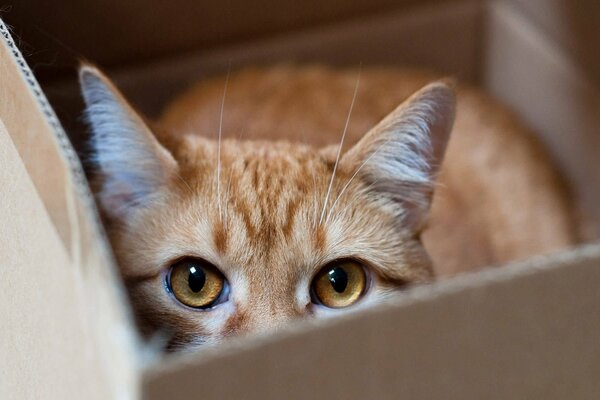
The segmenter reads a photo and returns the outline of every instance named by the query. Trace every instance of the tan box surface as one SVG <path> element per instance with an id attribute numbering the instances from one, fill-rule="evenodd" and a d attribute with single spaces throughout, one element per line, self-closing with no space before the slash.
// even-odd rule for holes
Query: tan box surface
<path id="1" fill-rule="evenodd" d="M 83 173 L 61 127 L 11 38 L 5 25 L 0 23 L 0 164 L 0 399 L 131 398 L 136 393 L 139 374 L 133 349 L 135 336 L 116 278 L 113 262 L 99 226 L 87 187 L 81 180 Z"/>
<path id="2" fill-rule="evenodd" d="M 0 399 L 132 398 L 162 399 L 213 398 L 278 399 L 282 398 L 407 399 L 595 399 L 600 393 L 600 245 L 594 245 L 459 277 L 409 291 L 374 309 L 330 321 L 299 323 L 273 336 L 234 339 L 218 348 L 208 348 L 194 354 L 146 363 L 148 354 L 140 351 L 122 289 L 79 164 L 55 116 L 4 25 L 0 24 L 0 395 Z M 436 68 L 480 84 L 518 111 L 545 142 L 574 189 L 591 226 L 600 223 L 599 92 L 594 76 L 598 71 L 587 46 L 578 46 L 562 24 L 554 30 L 552 21 L 563 21 L 562 2 L 468 1 L 434 1 L 415 6 L 379 4 L 387 11 L 366 17 L 293 30 L 275 36 L 227 46 L 200 46 L 200 51 L 133 68 L 116 69 L 113 74 L 141 108 L 155 114 L 170 96 L 200 76 L 224 70 L 231 59 L 233 66 L 290 60 L 339 64 L 382 63 Z M 188 45 L 176 35 L 164 38 L 164 43 Z M 65 91 L 68 86 L 57 81 L 55 88 Z M 357 1 L 352 12 L 359 13 L 363 6 Z M 125 54 L 120 46 L 113 61 Z"/>

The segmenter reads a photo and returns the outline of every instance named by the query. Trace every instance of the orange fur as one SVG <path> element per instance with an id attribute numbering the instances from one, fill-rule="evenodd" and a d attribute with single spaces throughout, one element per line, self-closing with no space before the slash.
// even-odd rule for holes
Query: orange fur
<path id="1" fill-rule="evenodd" d="M 439 275 L 448 275 L 543 254 L 575 244 L 577 237 L 572 207 L 560 178 L 540 144 L 514 114 L 480 91 L 459 85 L 456 121 L 434 199 L 429 225 L 424 234 L 424 240 Z M 273 69 L 245 69 L 230 81 L 224 130 L 229 136 L 247 139 L 289 140 L 319 147 L 338 143 L 357 74 L 355 70 L 332 70 L 320 67 L 303 68 L 281 67 Z M 348 133 L 348 146 L 356 142 L 373 126 L 396 106 L 422 87 L 440 77 L 427 72 L 384 68 L 363 71 L 359 95 Z M 172 132 L 201 132 L 210 135 L 216 131 L 217 104 L 222 90 L 222 77 L 201 83 L 171 104 L 160 121 Z"/>
<path id="2" fill-rule="evenodd" d="M 171 333 L 171 348 L 183 347 L 244 332 L 272 329 L 301 316 L 330 315 L 332 311 L 310 308 L 309 282 L 323 264 L 340 256 L 365 260 L 374 270 L 374 293 L 358 307 L 375 301 L 406 282 L 428 281 L 434 273 L 444 276 L 553 251 L 576 243 L 575 227 L 569 203 L 557 175 L 539 144 L 514 115 L 477 90 L 457 86 L 457 117 L 434 194 L 430 217 L 413 226 L 400 222 L 392 210 L 397 204 L 372 193 L 379 180 L 354 175 L 369 150 L 368 143 L 355 144 L 393 109 L 438 76 L 416 71 L 370 68 L 363 70 L 341 161 L 332 182 L 337 149 L 358 75 L 357 71 L 310 67 L 283 66 L 243 70 L 230 76 L 224 106 L 221 148 L 217 143 L 225 78 L 217 78 L 201 82 L 168 107 L 153 133 L 178 164 L 166 181 L 157 183 L 158 197 L 126 218 L 109 216 L 109 233 L 140 321 L 148 333 L 164 330 Z M 229 304 L 206 313 L 182 309 L 163 293 L 164 272 L 174 260 L 185 255 L 202 257 L 218 266 L 233 285 Z M 331 197 L 327 203 L 325 223 L 319 223 L 323 204 L 331 182 Z M 424 199 L 431 195 L 428 188 L 422 188 Z M 409 110 L 414 99 L 403 104 Z"/>

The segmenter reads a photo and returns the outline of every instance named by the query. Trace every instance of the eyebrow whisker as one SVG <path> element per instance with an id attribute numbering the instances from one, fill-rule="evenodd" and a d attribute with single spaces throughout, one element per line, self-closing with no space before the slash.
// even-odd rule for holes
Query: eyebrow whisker
<path id="1" fill-rule="evenodd" d="M 352 99 L 344 128 L 338 149 L 336 159 L 329 184 L 326 196 L 323 204 L 323 208 L 320 216 L 319 223 L 320 226 L 322 222 L 326 211 L 327 205 L 331 192 L 335 176 L 339 162 L 344 141 L 347 131 L 349 124 L 350 118 L 353 110 L 359 87 L 362 67 L 359 71 Z"/>
<path id="2" fill-rule="evenodd" d="M 218 135 L 217 163 L 216 179 L 217 181 L 217 202 L 219 214 L 221 221 L 223 220 L 220 190 L 221 161 L 221 152 L 222 132 L 223 120 L 224 108 L 227 90 L 231 71 L 231 62 L 229 62 L 228 69 L 225 81 L 220 111 Z"/>
<path id="3" fill-rule="evenodd" d="M 329 220 L 330 215 L 332 214 L 335 207 L 338 201 L 342 196 L 351 183 L 361 170 L 380 150 L 382 148 L 392 139 L 387 139 L 385 142 L 378 146 L 378 148 L 366 159 L 361 164 L 356 170 L 349 180 L 344 186 L 338 195 L 329 211 L 326 218 L 325 223 Z"/>

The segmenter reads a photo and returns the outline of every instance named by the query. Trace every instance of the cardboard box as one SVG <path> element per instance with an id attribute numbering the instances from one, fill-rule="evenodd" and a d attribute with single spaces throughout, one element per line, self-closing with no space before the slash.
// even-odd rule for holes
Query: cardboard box
<path id="1" fill-rule="evenodd" d="M 50 398 L 124 398 L 130 398 L 138 378 L 134 351 L 135 335 L 116 276 L 113 260 L 99 222 L 80 164 L 61 126 L 11 37 L 5 25 L 0 22 L 0 233 L 0 300 L 0 399 Z"/>
<path id="2" fill-rule="evenodd" d="M 79 162 L 57 118 L 5 26 L 0 24 L 0 351 L 0 399 L 51 398 L 146 399 L 223 398 L 268 399 L 298 398 L 591 399 L 600 396 L 600 245 L 590 244 L 561 253 L 463 276 L 411 290 L 371 310 L 328 321 L 298 323 L 273 336 L 235 339 L 217 348 L 209 348 L 192 355 L 157 360 L 141 349 L 107 243 Z M 597 56 L 570 34 L 563 11 L 568 1 L 464 1 L 405 2 L 366 17 L 307 27 L 221 48 L 212 47 L 165 61 L 112 71 L 118 82 L 141 108 L 153 115 L 168 98 L 201 75 L 223 70 L 231 60 L 233 66 L 282 60 L 315 61 L 337 64 L 380 63 L 433 67 L 482 85 L 517 110 L 540 135 L 571 184 L 591 226 L 600 223 L 600 125 Z M 57 80 L 44 87 L 66 93 L 70 86 Z"/>

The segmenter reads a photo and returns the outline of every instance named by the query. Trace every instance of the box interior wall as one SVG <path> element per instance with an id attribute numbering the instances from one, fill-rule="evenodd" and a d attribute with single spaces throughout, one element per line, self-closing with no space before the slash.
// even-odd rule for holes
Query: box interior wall
<path id="1" fill-rule="evenodd" d="M 245 65 L 260 65 L 287 62 L 330 64 L 344 66 L 393 65 L 433 69 L 483 87 L 515 110 L 539 134 L 555 161 L 566 175 L 588 221 L 588 238 L 598 237 L 600 191 L 600 164 L 594 151 L 600 144 L 597 128 L 600 119 L 594 111 L 600 104 L 600 96 L 593 62 L 585 62 L 596 54 L 576 35 L 568 36 L 569 27 L 575 23 L 589 31 L 590 16 L 572 16 L 568 19 L 558 11 L 565 7 L 561 1 L 554 1 L 552 5 L 496 0 L 485 2 L 474 0 L 436 1 L 418 4 L 406 2 L 375 14 L 273 35 L 264 39 L 248 40 L 221 47 L 213 45 L 139 65 L 130 62 L 110 69 L 111 75 L 136 106 L 149 116 L 156 116 L 168 101 L 198 79 L 226 71 L 230 62 L 234 70 Z M 77 86 L 71 82 L 53 81 L 44 88 L 60 110 L 69 110 L 65 123 L 75 134 L 76 146 L 85 136 L 78 121 L 72 118 L 82 112 Z M 597 7 L 590 6 L 591 14 L 600 17 Z"/>
<path id="2" fill-rule="evenodd" d="M 83 243 L 73 242 L 72 216 L 64 211 L 70 188 L 69 172 L 56 172 L 62 192 L 54 198 L 52 187 L 36 171 L 41 148 L 28 156 L 28 142 L 17 143 L 18 122 L 7 129 L 24 167 L 17 173 L 29 177 L 31 197 L 39 196 L 37 208 L 48 227 L 48 243 L 61 243 L 62 254 L 50 257 L 59 272 L 65 262 L 72 269 L 67 279 L 54 281 L 55 292 L 41 286 L 36 305 L 41 307 L 48 296 L 67 296 L 83 308 L 72 314 L 98 312 L 106 317 L 98 323 L 62 316 L 64 328 L 83 332 L 80 342 L 53 342 L 58 355 L 70 345 L 91 349 L 85 356 L 72 351 L 73 364 L 44 379 L 53 364 L 50 359 L 28 372 L 25 364 L 15 373 L 7 375 L 14 388 L 27 381 L 34 382 L 23 395 L 46 393 L 55 398 L 84 391 L 84 382 L 64 379 L 75 371 L 76 365 L 94 360 L 103 379 L 98 385 L 98 399 L 105 393 L 136 393 L 139 378 L 145 398 L 184 398 L 196 393 L 201 381 L 206 398 L 244 395 L 253 398 L 301 398 L 325 395 L 353 398 L 394 398 L 403 394 L 409 398 L 585 398 L 600 391 L 596 377 L 600 370 L 600 349 L 595 345 L 600 313 L 597 285 L 600 250 L 593 246 L 508 267 L 462 277 L 411 292 L 373 312 L 322 324 L 305 323 L 272 337 L 237 341 L 197 356 L 171 360 L 142 370 L 131 357 L 132 345 L 103 337 L 108 332 L 131 329 L 127 313 L 108 311 L 120 301 L 118 283 L 101 269 L 112 262 L 90 250 L 101 248 L 87 208 L 79 204 L 78 218 L 86 239 Z M 589 14 L 561 12 L 567 2 L 462 0 L 382 5 L 384 11 L 357 18 L 350 16 L 338 22 L 308 24 L 299 29 L 221 46 L 210 46 L 138 65 L 117 57 L 109 72 L 135 104 L 150 115 L 156 115 L 162 104 L 191 82 L 203 76 L 223 72 L 231 61 L 233 67 L 282 61 L 315 62 L 339 65 L 378 64 L 422 66 L 439 70 L 483 86 L 513 108 L 536 130 L 571 183 L 590 221 L 600 223 L 600 159 L 597 155 L 600 100 L 597 79 L 600 74 L 593 49 L 577 35 L 569 35 L 569 24 L 576 20 L 585 32 L 589 32 Z M 43 84 L 56 109 L 77 110 L 76 86 L 55 77 Z M 11 341 L 21 353 L 10 353 L 16 361 L 29 357 L 26 343 L 36 343 L 36 327 L 44 323 L 31 318 L 30 325 L 18 325 L 19 339 Z M 2 316 L 13 324 L 20 320 L 17 295 L 14 310 L 2 306 Z M 4 293 L 16 293 L 28 283 L 24 273 Z M 86 263 L 74 257 L 74 243 L 83 246 Z M 79 387 L 71 392 L 52 386 L 51 380 Z M 109 358 L 120 351 L 119 367 L 111 372 Z M 40 262 L 40 252 L 32 252 L 20 262 Z M 81 287 L 100 298 L 94 302 Z M 5 230 L 0 235 L 29 233 Z M 6 108 L 0 107 L 0 119 L 4 122 Z M 589 4 L 590 15 L 596 12 L 595 4 Z M 14 249 L 13 260 L 24 256 Z M 94 368 L 85 371 L 93 380 Z M 26 246 L 17 241 L 13 249 Z M 438 330 L 422 332 L 433 325 Z"/>

